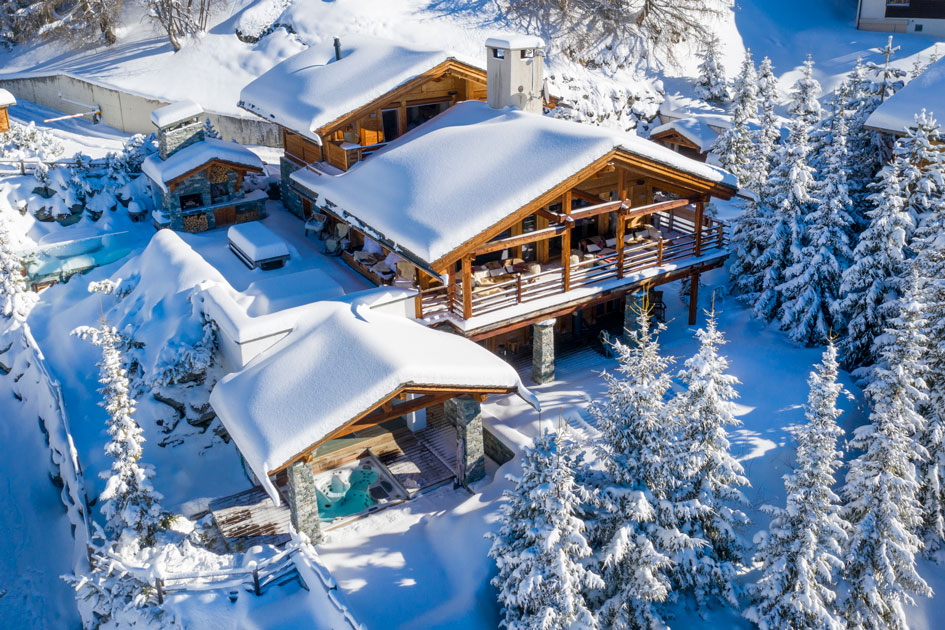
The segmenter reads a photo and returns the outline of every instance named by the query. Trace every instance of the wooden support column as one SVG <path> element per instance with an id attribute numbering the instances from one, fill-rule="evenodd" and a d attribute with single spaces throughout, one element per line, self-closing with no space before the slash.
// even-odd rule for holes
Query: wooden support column
<path id="1" fill-rule="evenodd" d="M 407 132 L 407 122 L 406 105 L 406 101 L 401 101 L 398 108 L 399 124 L 399 134 L 402 135 Z"/>
<path id="2" fill-rule="evenodd" d="M 511 236 L 518 236 L 523 234 L 523 222 L 519 221 L 511 227 L 510 232 Z M 515 258 L 522 258 L 522 245 L 511 248 L 510 257 Z"/>
<path id="3" fill-rule="evenodd" d="M 696 202 L 695 225 L 696 232 L 695 239 L 695 256 L 697 257 L 701 256 L 702 250 L 702 238 L 704 215 L 704 201 L 700 201 Z"/>
<path id="4" fill-rule="evenodd" d="M 700 278 L 700 273 L 694 273 L 690 275 L 689 318 L 689 325 L 695 325 L 696 323 L 698 308 L 698 289 Z"/>
<path id="5" fill-rule="evenodd" d="M 468 256 L 464 256 L 462 260 L 462 278 L 463 300 L 463 315 L 464 319 L 468 319 L 472 317 L 472 286 L 471 267 L 472 259 Z"/>
<path id="6" fill-rule="evenodd" d="M 625 212 L 622 208 L 617 210 L 616 239 L 616 244 L 618 264 L 617 269 L 617 278 L 624 278 L 624 251 L 626 245 L 624 241 L 625 236 L 626 222 Z M 617 176 L 618 181 L 617 186 L 618 200 L 622 201 L 627 199 L 626 169 L 618 167 Z"/>
<path id="7" fill-rule="evenodd" d="M 454 261 L 450 266 L 448 272 L 448 285 L 447 289 L 448 311 L 453 312 L 456 302 L 456 286 L 457 282 L 456 271 L 456 265 Z"/>
<path id="8" fill-rule="evenodd" d="M 571 263 L 570 259 L 571 255 L 571 230 L 574 224 L 570 222 L 566 224 L 566 228 L 561 237 L 561 260 L 563 272 L 563 289 L 565 293 L 570 290 L 571 278 Z M 566 215 L 570 215 L 572 208 L 572 194 L 570 190 L 565 192 L 562 198 L 562 205 L 563 211 Z"/>
<path id="9" fill-rule="evenodd" d="M 547 238 L 536 242 L 536 260 L 541 264 L 547 264 L 549 259 L 549 242 Z M 536 214 L 536 231 L 544 229 L 549 226 L 549 222 L 547 218 L 541 214 Z"/>

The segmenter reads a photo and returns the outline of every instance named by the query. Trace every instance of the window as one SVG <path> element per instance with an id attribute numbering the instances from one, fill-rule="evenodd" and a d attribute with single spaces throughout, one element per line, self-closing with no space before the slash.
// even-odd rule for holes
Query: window
<path id="1" fill-rule="evenodd" d="M 210 187 L 211 203 L 216 203 L 220 201 L 224 201 L 229 195 L 227 182 L 220 182 L 218 183 L 211 183 Z"/>
<path id="2" fill-rule="evenodd" d="M 534 58 L 535 54 L 535 50 L 533 49 L 524 49 L 522 50 L 521 51 L 521 58 L 524 59 L 530 58 Z"/>
<path id="3" fill-rule="evenodd" d="M 399 109 L 388 109 L 386 110 L 382 110 L 382 122 L 383 140 L 386 142 L 392 141 L 400 135 L 399 120 Z"/>
<path id="4" fill-rule="evenodd" d="M 491 49 L 493 53 L 493 57 L 497 59 L 505 59 L 505 51 L 504 49 L 496 48 Z"/>
<path id="5" fill-rule="evenodd" d="M 442 102 L 408 106 L 406 109 L 407 127 L 408 131 L 433 118 L 450 107 L 451 101 Z"/>
<path id="6" fill-rule="evenodd" d="M 198 193 L 195 194 L 181 195 L 180 200 L 181 209 L 185 210 L 197 208 L 203 205 L 202 195 Z"/>
<path id="7" fill-rule="evenodd" d="M 909 6 L 911 0 L 886 0 L 886 6 Z"/>
<path id="8" fill-rule="evenodd" d="M 923 25 L 921 24 L 916 24 L 914 27 L 914 32 L 922 32 L 923 30 Z"/>

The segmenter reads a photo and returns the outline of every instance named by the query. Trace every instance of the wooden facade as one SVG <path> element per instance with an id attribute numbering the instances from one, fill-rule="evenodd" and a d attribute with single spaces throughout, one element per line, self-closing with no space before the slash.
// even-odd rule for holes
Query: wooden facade
<path id="1" fill-rule="evenodd" d="M 0 106 L 0 133 L 4 133 L 8 132 L 10 128 L 10 124 L 8 112 L 6 106 Z"/>
<path id="2" fill-rule="evenodd" d="M 700 161 L 705 162 L 707 156 L 702 151 L 700 147 L 674 129 L 669 129 L 650 135 L 649 139 L 670 148 L 684 156 Z"/>
<path id="3" fill-rule="evenodd" d="M 382 96 L 315 131 L 321 141 L 321 145 L 291 130 L 283 128 L 283 143 L 286 158 L 300 165 L 326 162 L 343 172 L 392 140 L 460 101 L 471 100 L 485 101 L 487 94 L 485 71 L 455 60 L 449 59 Z"/>

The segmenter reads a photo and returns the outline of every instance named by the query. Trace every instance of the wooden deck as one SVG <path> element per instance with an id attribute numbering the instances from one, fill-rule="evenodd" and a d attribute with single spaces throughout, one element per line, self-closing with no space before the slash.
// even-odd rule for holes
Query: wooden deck
<path id="1" fill-rule="evenodd" d="M 261 485 L 243 492 L 211 501 L 209 507 L 216 523 L 222 534 L 228 548 L 232 551 L 237 551 L 259 544 L 282 545 L 291 539 L 289 534 L 290 512 L 286 504 L 276 507 Z"/>

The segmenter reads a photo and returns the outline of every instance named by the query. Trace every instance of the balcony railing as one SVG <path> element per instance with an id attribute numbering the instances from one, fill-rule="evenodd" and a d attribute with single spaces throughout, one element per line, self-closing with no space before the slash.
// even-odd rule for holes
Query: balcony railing
<path id="1" fill-rule="evenodd" d="M 671 238 L 652 239 L 624 246 L 622 264 L 616 250 L 570 266 L 570 291 L 595 285 L 650 269 L 699 257 L 715 251 L 723 250 L 727 243 L 726 224 L 709 219 L 698 236 L 692 221 L 669 213 L 658 213 L 657 224 L 668 231 L 682 233 Z M 434 319 L 445 316 L 453 316 L 462 319 L 484 315 L 518 305 L 565 293 L 565 270 L 561 266 L 532 274 L 519 272 L 510 280 L 472 288 L 470 313 L 464 313 L 462 282 L 423 290 L 415 297 L 415 316 L 419 319 Z"/>

